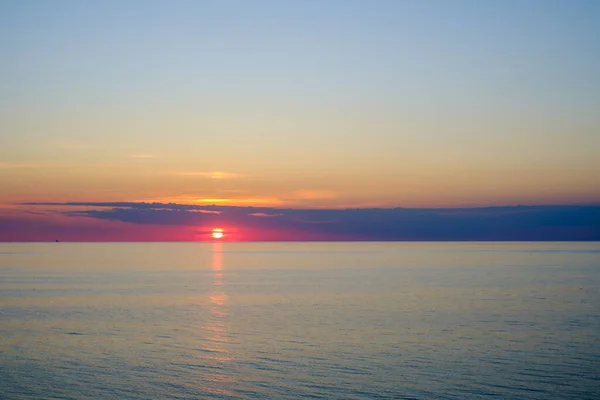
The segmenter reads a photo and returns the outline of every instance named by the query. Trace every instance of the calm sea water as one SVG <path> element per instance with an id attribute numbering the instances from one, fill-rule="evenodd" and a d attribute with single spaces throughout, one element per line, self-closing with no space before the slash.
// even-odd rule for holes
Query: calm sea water
<path id="1" fill-rule="evenodd" d="M 0 397 L 4 399 L 271 399 L 306 398 L 347 399 L 591 399 L 600 397 L 600 243 L 330 243 L 48 244 L 0 244 Z"/>

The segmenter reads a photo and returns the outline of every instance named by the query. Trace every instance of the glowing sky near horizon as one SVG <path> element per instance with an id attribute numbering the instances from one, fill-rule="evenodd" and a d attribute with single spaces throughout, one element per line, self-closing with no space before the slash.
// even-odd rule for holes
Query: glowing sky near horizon
<path id="1" fill-rule="evenodd" d="M 0 11 L 0 205 L 31 201 L 142 201 L 299 208 L 479 206 L 513 204 L 584 204 L 600 203 L 600 3 L 596 1 L 305 1 L 76 1 L 42 2 L 2 1 Z"/>

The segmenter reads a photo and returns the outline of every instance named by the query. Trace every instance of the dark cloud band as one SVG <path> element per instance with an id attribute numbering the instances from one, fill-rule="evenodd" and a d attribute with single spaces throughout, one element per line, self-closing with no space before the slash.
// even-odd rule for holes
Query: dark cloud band
<path id="1" fill-rule="evenodd" d="M 263 207 L 205 206 L 165 203 L 101 202 L 68 202 L 64 203 L 22 203 L 29 206 L 82 207 L 87 209 L 62 211 L 66 215 L 138 224 L 202 227 L 225 224 L 256 229 L 275 229 L 284 233 L 288 230 L 307 235 L 323 233 L 326 237 L 362 240 L 503 240 L 509 241 L 568 240 L 600 240 L 600 206 L 527 206 L 450 209 L 410 209 L 404 208 L 382 209 L 286 209 Z"/>

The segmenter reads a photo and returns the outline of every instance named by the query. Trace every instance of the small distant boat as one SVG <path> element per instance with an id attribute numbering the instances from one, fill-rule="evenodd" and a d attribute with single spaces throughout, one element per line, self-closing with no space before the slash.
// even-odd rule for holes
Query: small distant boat
<path id="1" fill-rule="evenodd" d="M 57 239 L 54 241 L 58 243 L 60 241 Z"/>

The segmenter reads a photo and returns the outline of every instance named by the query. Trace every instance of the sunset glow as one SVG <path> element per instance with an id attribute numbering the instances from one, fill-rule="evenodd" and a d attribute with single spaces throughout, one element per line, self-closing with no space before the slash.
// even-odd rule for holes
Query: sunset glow
<path id="1" fill-rule="evenodd" d="M 135 2 L 75 2 L 26 2 L 11 0 L 0 2 L 0 49 L 7 59 L 0 73 L 0 240 L 21 241 L 53 240 L 145 241 L 380 240 L 537 239 L 541 238 L 591 240 L 600 237 L 596 206 L 600 206 L 600 107 L 599 31 L 596 2 L 464 2 L 319 2 L 236 2 L 235 12 L 224 2 L 192 1 L 176 6 L 161 0 L 149 8 Z M 542 206 L 585 207 L 577 209 L 536 209 Z M 508 212 L 501 207 L 533 206 Z"/>

